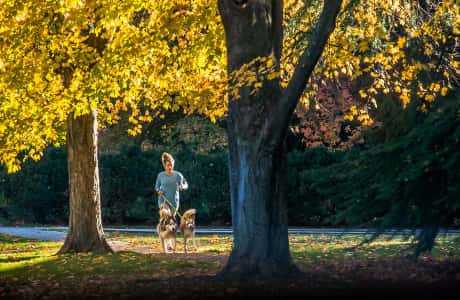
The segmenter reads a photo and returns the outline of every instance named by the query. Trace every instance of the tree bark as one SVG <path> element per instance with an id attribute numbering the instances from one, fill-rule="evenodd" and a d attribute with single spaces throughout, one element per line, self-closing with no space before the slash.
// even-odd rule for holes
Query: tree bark
<path id="1" fill-rule="evenodd" d="M 97 153 L 97 117 L 95 109 L 92 113 L 74 118 L 73 114 L 69 115 L 67 122 L 67 138 L 68 162 L 70 214 L 69 219 L 69 226 L 67 236 L 63 246 L 58 253 L 59 254 L 70 252 L 113 252 L 105 238 L 102 226 L 101 217 L 101 211 L 98 164 Z"/>
<path id="2" fill-rule="evenodd" d="M 279 78 L 262 82 L 264 86 L 255 92 L 246 87 L 239 88 L 239 99 L 229 98 L 228 129 L 230 186 L 234 242 L 228 262 L 220 275 L 224 277 L 249 278 L 265 278 L 284 277 L 299 272 L 292 261 L 289 249 L 287 213 L 287 164 L 286 135 L 291 114 L 304 89 L 296 81 L 308 78 L 319 57 L 333 27 L 326 32 L 317 31 L 320 38 L 314 38 L 311 43 L 317 48 L 309 47 L 301 58 L 302 68 L 308 67 L 306 78 L 302 78 L 300 74 L 294 76 L 295 84 L 290 84 L 291 88 L 283 91 L 280 85 Z M 275 66 L 279 68 L 282 45 L 282 0 L 219 0 L 219 9 L 225 29 L 226 37 L 228 72 L 229 74 L 258 57 L 266 57 L 272 55 L 275 59 Z M 341 0 L 328 0 L 322 14 L 316 29 L 322 29 L 321 24 L 333 25 L 340 6 Z M 296 68 L 296 73 L 301 73 L 302 69 Z M 332 5 L 336 10 L 331 10 Z"/>
<path id="3" fill-rule="evenodd" d="M 297 269 L 292 262 L 289 250 L 287 219 L 287 194 L 286 190 L 287 166 L 285 143 L 283 142 L 275 149 L 251 145 L 251 141 L 238 136 L 237 126 L 233 123 L 229 130 L 229 155 L 231 199 L 234 240 L 233 248 L 227 264 L 222 274 L 244 278 L 251 277 L 259 278 L 285 276 L 295 273 Z"/>

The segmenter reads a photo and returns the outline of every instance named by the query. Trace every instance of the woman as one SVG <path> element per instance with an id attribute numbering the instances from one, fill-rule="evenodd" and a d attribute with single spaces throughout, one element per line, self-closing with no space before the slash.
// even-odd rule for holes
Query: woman
<path id="1" fill-rule="evenodd" d="M 158 207 L 160 208 L 161 204 L 166 200 L 167 204 L 170 206 L 173 211 L 175 216 L 179 208 L 179 191 L 188 188 L 188 183 L 180 172 L 173 170 L 174 166 L 174 160 L 171 154 L 164 152 L 161 157 L 162 163 L 165 171 L 159 173 L 156 180 L 155 189 L 158 195 Z"/>

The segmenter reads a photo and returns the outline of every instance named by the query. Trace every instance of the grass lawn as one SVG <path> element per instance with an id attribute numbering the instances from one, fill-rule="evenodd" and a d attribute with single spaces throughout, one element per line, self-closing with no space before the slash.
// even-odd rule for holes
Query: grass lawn
<path id="1" fill-rule="evenodd" d="M 54 255 L 63 243 L 37 241 L 0 235 L 0 298 L 29 299 L 47 298 L 51 299 L 74 298 L 149 298 L 153 295 L 163 295 L 172 299 L 183 296 L 189 299 L 201 298 L 204 294 L 219 298 L 244 298 L 257 288 L 244 283 L 216 281 L 214 277 L 225 264 L 231 249 L 232 235 L 198 235 L 198 250 L 183 254 L 182 238 L 178 238 L 178 254 L 161 254 L 158 237 L 149 234 L 124 234 L 115 232 L 106 235 L 116 252 L 112 254 L 78 254 Z M 387 287 L 411 287 L 415 294 L 420 286 L 446 290 L 444 285 L 460 284 L 460 238 L 452 236 L 438 238 L 438 244 L 431 254 L 423 255 L 417 260 L 407 258 L 404 249 L 411 243 L 399 236 L 389 240 L 384 236 L 372 243 L 356 248 L 363 237 L 356 235 L 290 235 L 291 252 L 295 262 L 304 273 L 298 278 L 274 283 L 260 282 L 268 297 L 285 293 L 332 293 L 350 289 L 379 296 L 378 290 Z"/>

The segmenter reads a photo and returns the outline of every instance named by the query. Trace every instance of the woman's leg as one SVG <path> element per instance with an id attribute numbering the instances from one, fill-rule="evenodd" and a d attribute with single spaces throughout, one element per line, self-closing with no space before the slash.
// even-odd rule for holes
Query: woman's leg
<path id="1" fill-rule="evenodd" d="M 179 199 L 176 199 L 175 204 L 175 211 L 174 216 L 175 216 L 179 209 Z"/>
<path id="2" fill-rule="evenodd" d="M 162 204 L 165 202 L 163 197 L 158 197 L 158 209 L 160 209 Z"/>

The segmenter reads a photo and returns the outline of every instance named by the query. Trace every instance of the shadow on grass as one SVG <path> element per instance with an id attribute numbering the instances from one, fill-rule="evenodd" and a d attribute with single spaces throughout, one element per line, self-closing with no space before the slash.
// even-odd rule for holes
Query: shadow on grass
<path id="1" fill-rule="evenodd" d="M 32 256 L 25 256 L 19 257 L 9 256 L 5 258 L 0 258 L 0 263 L 6 263 L 17 262 L 21 262 L 31 260 L 39 257 L 38 255 L 34 255 Z"/>
<path id="2" fill-rule="evenodd" d="M 342 298 L 346 296 L 355 298 L 376 299 L 387 299 L 393 297 L 402 297 L 406 299 L 451 299 L 459 296 L 458 283 L 454 278 L 432 282 L 426 282 L 406 279 L 397 281 L 387 280 L 377 280 L 371 277 L 358 279 L 354 271 L 349 271 L 337 276 L 332 272 L 322 272 L 309 270 L 293 278 L 285 278 L 274 280 L 219 280 L 218 277 L 196 273 L 182 275 L 174 273 L 154 274 L 144 274 L 138 273 L 121 275 L 107 274 L 103 276 L 91 274 L 84 277 L 76 277 L 70 276 L 66 281 L 53 278 L 41 282 L 32 290 L 23 289 L 25 282 L 19 282 L 6 288 L 6 299 L 38 299 L 42 298 L 53 299 L 185 299 L 191 300 L 196 299 L 302 299 L 308 297 L 323 297 Z"/>
<path id="3" fill-rule="evenodd" d="M 121 251 L 111 254 L 73 253 L 61 255 L 57 255 L 21 257 L 16 258 L 15 261 L 31 260 L 34 258 L 41 258 L 37 261 L 1 270 L 0 275 L 5 278 L 23 278 L 29 280 L 41 280 L 52 278 L 63 280 L 86 276 L 101 275 L 119 276 L 128 275 L 173 275 L 177 273 L 181 274 L 189 272 L 205 273 L 214 270 L 218 271 L 220 265 L 215 262 L 209 262 L 201 260 L 193 259 L 193 256 L 177 256 L 165 254 L 146 254 L 130 251 Z M 13 260 L 6 258 L 5 262 L 13 262 Z"/>

